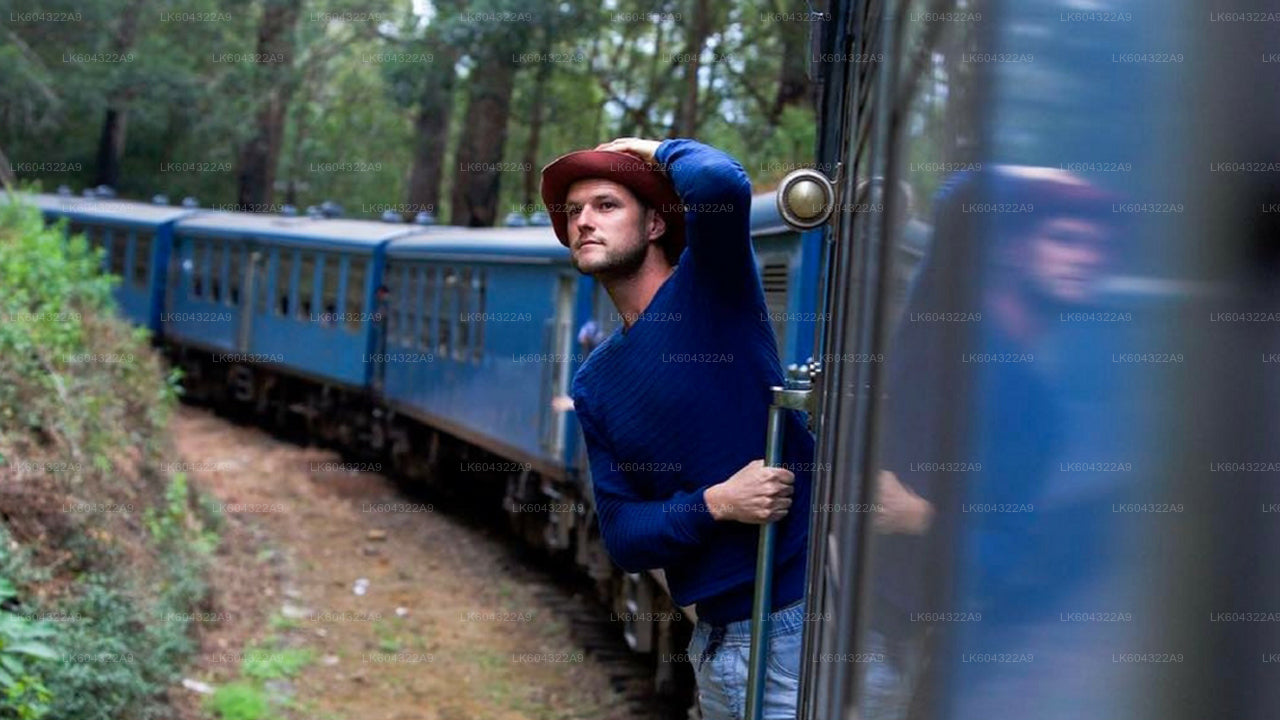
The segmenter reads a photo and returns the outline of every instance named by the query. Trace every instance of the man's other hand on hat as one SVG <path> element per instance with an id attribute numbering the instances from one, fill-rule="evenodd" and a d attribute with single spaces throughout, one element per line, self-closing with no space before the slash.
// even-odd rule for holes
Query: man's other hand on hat
<path id="1" fill-rule="evenodd" d="M 626 137 L 613 140 L 599 145 L 594 149 L 598 151 L 612 151 L 629 153 L 648 163 L 656 163 L 655 154 L 661 142 L 632 137 Z"/>

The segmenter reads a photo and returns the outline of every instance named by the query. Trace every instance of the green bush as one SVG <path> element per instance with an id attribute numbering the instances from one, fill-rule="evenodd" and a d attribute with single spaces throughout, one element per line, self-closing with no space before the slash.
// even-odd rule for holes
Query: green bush
<path id="1" fill-rule="evenodd" d="M 44 669 L 39 661 L 53 661 L 58 659 L 58 651 L 49 641 L 57 632 L 51 623 L 0 609 L 0 688 L 4 699 L 0 706 L 0 717 L 33 720 L 46 716 L 51 695 L 43 681 Z M 13 583 L 7 578 L 0 576 L 0 605 L 11 605 L 19 594 Z"/>
<path id="2" fill-rule="evenodd" d="M 49 717 L 59 720 L 158 720 L 174 716 L 164 697 L 198 646 L 191 632 L 191 614 L 202 607 L 209 590 L 205 577 L 219 535 L 205 522 L 221 522 L 192 491 L 185 475 L 160 472 L 167 450 L 167 422 L 175 404 L 174 379 L 148 344 L 148 334 L 117 318 L 111 291 L 118 279 L 100 274 L 100 254 L 78 236 L 67 241 L 63 223 L 47 228 L 37 208 L 0 196 L 0 445 L 0 513 L 9 519 L 0 530 L 0 719 Z M 136 511 L 75 516 L 56 510 L 68 499 L 91 503 L 130 504 Z M 14 605 L 29 613 L 53 614 L 64 621 L 43 623 L 5 611 Z M 77 362 L 83 355 L 128 357 L 128 362 Z M 31 471 L 50 462 L 69 472 Z"/>
<path id="3" fill-rule="evenodd" d="M 101 251 L 90 247 L 81 234 L 65 239 L 65 220 L 46 228 L 40 210 L 25 202 L 6 202 L 0 197 L 0 326 L 0 446 L 0 462 L 11 459 L 17 451 L 9 441 L 32 437 L 63 446 L 72 462 L 87 469 L 110 470 L 109 451 L 142 443 L 153 453 L 152 443 L 166 425 L 176 397 L 176 384 L 148 349 L 148 330 L 131 327 L 116 318 L 111 291 L 120 278 L 100 273 Z M 97 354 L 129 358 L 128 362 L 83 362 L 84 356 Z"/>
<path id="4" fill-rule="evenodd" d="M 207 593 L 203 566 L 189 551 L 172 553 L 163 564 L 158 586 L 150 589 L 153 597 L 135 587 L 135 581 L 124 572 L 79 577 L 74 592 L 49 607 L 24 607 L 24 616 L 0 611 L 0 666 L 19 681 L 6 685 L 7 675 L 0 672 L 0 685 L 7 693 L 0 700 L 0 718 L 41 718 L 45 709 L 52 718 L 71 720 L 113 720 L 124 717 L 151 720 L 169 717 L 172 713 L 156 698 L 180 679 L 181 668 L 197 647 L 189 632 L 191 614 Z M 47 574 L 31 567 L 29 551 L 16 550 L 7 532 L 0 525 L 0 578 L 15 578 L 19 585 L 47 579 Z M 7 603 L 12 595 L 15 583 L 0 579 L 0 595 Z M 62 622 L 33 622 L 32 616 L 55 617 Z"/>

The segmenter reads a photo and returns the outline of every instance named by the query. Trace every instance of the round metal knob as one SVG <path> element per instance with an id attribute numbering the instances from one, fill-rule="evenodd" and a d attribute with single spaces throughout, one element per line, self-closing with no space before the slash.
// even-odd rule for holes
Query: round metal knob
<path id="1" fill-rule="evenodd" d="M 822 173 L 814 169 L 804 168 L 792 172 L 785 176 L 778 187 L 776 201 L 779 212 L 785 222 L 796 229 L 810 229 L 825 223 L 834 210 L 836 193 L 833 183 Z"/>

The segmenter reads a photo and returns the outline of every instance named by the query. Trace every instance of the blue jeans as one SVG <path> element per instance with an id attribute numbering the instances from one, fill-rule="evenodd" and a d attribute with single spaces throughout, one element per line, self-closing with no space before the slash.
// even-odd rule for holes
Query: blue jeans
<path id="1" fill-rule="evenodd" d="M 918 688 L 924 653 L 924 635 L 913 633 L 904 638 L 892 639 L 879 630 L 870 627 L 861 652 L 869 658 L 863 679 L 862 693 L 859 702 L 861 720 L 904 720 L 908 715 L 913 696 Z"/>
<path id="2" fill-rule="evenodd" d="M 745 713 L 751 638 L 750 618 L 715 628 L 703 620 L 698 621 L 688 647 L 688 657 L 695 671 L 698 700 L 704 720 L 741 720 Z M 769 651 L 767 656 L 763 713 L 764 720 L 796 720 L 801 662 L 801 649 L 806 604 L 803 599 L 770 614 Z"/>

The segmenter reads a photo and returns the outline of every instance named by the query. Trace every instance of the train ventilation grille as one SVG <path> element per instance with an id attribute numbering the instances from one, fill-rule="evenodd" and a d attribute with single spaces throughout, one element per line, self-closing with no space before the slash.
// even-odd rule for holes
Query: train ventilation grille
<path id="1" fill-rule="evenodd" d="M 765 262 L 762 269 L 762 283 L 765 301 L 779 349 L 785 347 L 786 325 L 785 319 L 788 306 L 789 265 L 784 261 Z"/>

